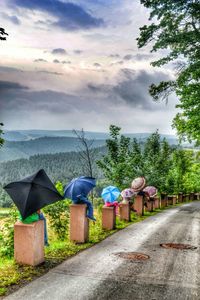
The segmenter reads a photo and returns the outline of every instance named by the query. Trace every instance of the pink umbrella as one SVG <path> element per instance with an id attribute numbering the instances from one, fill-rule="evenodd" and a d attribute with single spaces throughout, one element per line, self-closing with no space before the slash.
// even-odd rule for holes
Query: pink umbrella
<path id="1" fill-rule="evenodd" d="M 139 178 L 135 178 L 132 182 L 131 187 L 134 192 L 138 192 L 140 191 L 145 187 L 146 181 L 144 177 L 137 177 Z"/>
<path id="2" fill-rule="evenodd" d="M 133 189 L 129 188 L 124 189 L 121 193 L 121 195 L 124 199 L 133 197 L 135 195 L 135 191 L 134 193 Z"/>
<path id="3" fill-rule="evenodd" d="M 157 191 L 156 187 L 152 186 L 146 186 L 143 190 L 148 196 L 152 198 L 156 196 L 157 192 Z"/>

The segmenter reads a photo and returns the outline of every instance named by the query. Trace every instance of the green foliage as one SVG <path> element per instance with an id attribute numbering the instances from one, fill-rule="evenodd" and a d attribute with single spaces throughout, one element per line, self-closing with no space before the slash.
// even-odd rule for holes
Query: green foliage
<path id="1" fill-rule="evenodd" d="M 138 176 L 144 176 L 147 180 L 147 184 L 156 186 L 161 191 L 166 191 L 166 177 L 169 171 L 171 164 L 171 159 L 172 149 L 164 138 L 162 141 L 159 134 L 157 131 L 151 135 L 144 144 L 143 149 L 136 139 L 132 141 L 120 135 L 120 128 L 111 124 L 110 131 L 111 140 L 107 140 L 108 154 L 104 156 L 102 160 L 98 162 L 98 166 L 102 169 L 107 180 L 120 188 L 130 186 L 131 181 Z"/>
<path id="2" fill-rule="evenodd" d="M 186 173 L 183 179 L 183 185 L 185 186 L 185 190 L 188 192 L 199 192 L 200 190 L 200 163 L 194 163 L 191 167 L 189 172 Z"/>
<path id="3" fill-rule="evenodd" d="M 12 257 L 14 253 L 14 224 L 16 221 L 18 217 L 18 212 L 15 206 L 13 206 L 10 210 L 9 217 L 5 219 L 5 221 L 2 226 L 0 236 L 0 256 L 3 257 Z"/>
<path id="4" fill-rule="evenodd" d="M 177 129 L 181 139 L 195 140 L 197 144 L 200 144 L 200 124 L 199 120 L 200 100 L 200 49 L 200 2 L 191 0 L 184 1 L 178 0 L 172 0 L 168 1 L 164 0 L 141 0 L 141 3 L 147 8 L 151 9 L 150 15 L 149 19 L 151 23 L 140 28 L 140 36 L 137 40 L 140 48 L 145 46 L 150 43 L 152 44 L 152 53 L 164 49 L 169 49 L 167 56 L 153 62 L 152 65 L 159 67 L 172 61 L 176 60 L 176 77 L 174 81 L 170 80 L 166 82 L 162 82 L 158 85 L 152 84 L 150 88 L 150 93 L 156 101 L 160 98 L 167 99 L 170 93 L 175 91 L 180 101 L 177 107 L 181 108 L 181 112 L 177 114 L 173 122 L 173 126 Z"/>
<path id="5" fill-rule="evenodd" d="M 0 207 L 11 207 L 13 203 L 13 202 L 7 193 L 3 188 L 2 184 L 0 182 Z"/>
<path id="6" fill-rule="evenodd" d="M 147 180 L 148 185 L 152 185 L 157 187 L 160 192 L 162 192 L 166 191 L 166 177 L 170 169 L 171 165 L 171 159 L 172 149 L 169 145 L 165 139 L 161 140 L 160 136 L 157 131 L 151 135 L 148 139 L 144 146 L 143 159 L 143 173 L 145 177 Z"/>
<path id="7" fill-rule="evenodd" d="M 181 192 L 189 192 L 189 191 L 186 186 L 184 180 L 184 176 L 187 176 L 191 169 L 193 161 L 193 152 L 188 150 L 176 149 L 173 153 L 172 157 L 171 166 L 169 172 L 167 176 L 167 192 L 170 194 Z"/>
<path id="8" fill-rule="evenodd" d="M 62 200 L 48 206 L 43 209 L 46 214 L 48 214 L 48 217 L 50 225 L 57 236 L 60 240 L 62 240 L 66 239 L 68 233 L 69 221 L 69 207 L 71 203 L 71 200 Z M 63 195 L 64 194 L 63 190 L 63 186 L 61 182 L 57 182 L 56 185 L 57 190 Z"/>
<path id="9" fill-rule="evenodd" d="M 111 125 L 109 129 L 110 129 L 110 139 L 106 140 L 107 150 L 108 150 L 108 154 L 103 156 L 102 160 L 97 161 L 97 164 L 103 172 L 105 177 L 114 185 L 115 185 L 120 188 L 122 188 L 128 183 L 126 182 L 130 179 L 127 177 L 127 170 L 129 162 L 130 150 L 130 138 L 124 136 L 120 134 L 120 132 L 121 128 L 117 126 L 113 125 Z"/>

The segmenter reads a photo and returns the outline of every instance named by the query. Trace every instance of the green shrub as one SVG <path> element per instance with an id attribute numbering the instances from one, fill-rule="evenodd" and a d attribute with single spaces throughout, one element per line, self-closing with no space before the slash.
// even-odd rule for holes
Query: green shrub
<path id="1" fill-rule="evenodd" d="M 69 207 L 71 203 L 71 201 L 69 200 L 62 200 L 55 203 L 44 208 L 43 210 L 48 216 L 49 222 L 52 229 L 57 236 L 60 240 L 64 240 L 67 236 L 69 224 Z"/>
<path id="2" fill-rule="evenodd" d="M 16 221 L 18 217 L 18 212 L 15 206 L 13 206 L 10 210 L 10 214 L 8 218 L 7 217 L 2 227 L 2 228 L 0 236 L 0 256 L 5 257 L 13 257 L 14 253 L 14 224 Z"/>
<path id="3" fill-rule="evenodd" d="M 47 215 L 48 213 L 49 221 L 50 225 L 55 234 L 57 235 L 58 239 L 62 240 L 66 239 L 68 233 L 69 223 L 69 216 L 70 212 L 69 211 L 69 207 L 71 203 L 71 200 L 61 200 L 44 208 L 43 210 Z M 63 190 L 63 186 L 61 182 L 57 182 L 56 185 L 57 190 L 59 191 L 62 196 L 64 192 Z"/>

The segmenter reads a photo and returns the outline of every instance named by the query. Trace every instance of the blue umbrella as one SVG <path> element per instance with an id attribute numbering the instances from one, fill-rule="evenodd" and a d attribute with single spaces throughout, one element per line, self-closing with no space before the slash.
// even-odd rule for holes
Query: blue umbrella
<path id="1" fill-rule="evenodd" d="M 115 201 L 117 201 L 115 200 L 119 197 L 120 193 L 120 192 L 118 188 L 114 186 L 109 186 L 105 188 L 104 188 L 101 195 L 105 202 L 111 202 L 111 203 Z"/>
<path id="2" fill-rule="evenodd" d="M 73 179 L 65 188 L 64 191 L 64 197 L 67 198 L 77 201 L 79 199 L 76 197 L 82 194 L 86 196 L 87 196 L 90 191 L 96 186 L 96 182 L 95 178 L 82 176 L 81 177 Z"/>

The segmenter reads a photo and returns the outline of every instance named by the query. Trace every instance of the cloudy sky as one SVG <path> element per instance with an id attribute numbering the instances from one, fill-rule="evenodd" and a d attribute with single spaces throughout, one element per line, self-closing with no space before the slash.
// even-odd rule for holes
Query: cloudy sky
<path id="1" fill-rule="evenodd" d="M 150 62 L 161 56 L 162 53 L 152 54 L 149 47 L 138 49 L 136 39 L 139 34 L 139 28 L 148 22 L 148 11 L 140 4 L 139 0 L 31 0 L 1 0 L 0 27 L 4 27 L 9 34 L 7 41 L 0 42 L 0 121 L 4 122 L 6 129 L 83 129 L 93 131 L 106 131 L 111 123 L 121 126 L 124 132 L 151 132 L 158 128 L 161 133 L 172 133 L 171 123 L 176 111 L 175 107 L 176 99 L 172 96 L 167 106 L 163 103 L 154 103 L 148 93 L 148 87 L 152 82 L 157 83 L 161 80 L 171 78 L 173 74 L 169 66 L 161 69 L 150 67 Z"/>

